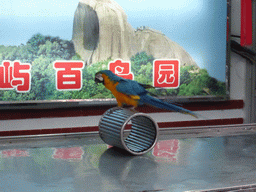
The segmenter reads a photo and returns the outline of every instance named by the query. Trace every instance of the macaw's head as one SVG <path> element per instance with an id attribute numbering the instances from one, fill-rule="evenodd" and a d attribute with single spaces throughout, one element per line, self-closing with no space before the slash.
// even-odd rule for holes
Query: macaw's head
<path id="1" fill-rule="evenodd" d="M 94 79 L 96 84 L 102 83 L 103 85 L 104 83 L 104 79 L 102 75 L 103 74 L 102 71 L 100 71 L 95 74 L 95 79 Z"/>
<path id="2" fill-rule="evenodd" d="M 114 74 L 112 71 L 108 70 L 104 70 L 97 72 L 95 75 L 95 82 L 96 84 L 100 83 L 105 84 L 105 79 L 107 78 L 112 81 L 115 82 L 120 81 L 122 78 Z"/>

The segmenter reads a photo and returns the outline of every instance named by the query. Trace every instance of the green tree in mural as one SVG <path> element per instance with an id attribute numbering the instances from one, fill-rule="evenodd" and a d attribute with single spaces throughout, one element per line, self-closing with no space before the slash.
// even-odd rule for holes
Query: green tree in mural
<path id="1" fill-rule="evenodd" d="M 55 80 L 54 71 L 51 63 L 55 60 L 50 58 L 42 56 L 39 56 L 32 64 L 32 69 L 33 69 L 31 73 L 32 77 L 31 84 L 33 85 L 31 89 L 31 92 L 35 94 L 35 99 L 38 100 L 43 100 L 47 99 L 49 95 L 52 95 L 55 90 L 54 83 L 55 85 L 54 78 Z"/>
<path id="2" fill-rule="evenodd" d="M 32 65 L 31 76 L 32 76 L 31 83 L 31 89 L 29 93 L 18 93 L 14 90 L 8 91 L 0 91 L 0 99 L 4 101 L 7 100 L 7 101 L 14 100 L 14 101 L 21 100 L 38 100 L 61 99 L 72 99 L 72 92 L 61 92 L 56 90 L 55 83 L 55 71 L 53 68 L 53 62 L 57 60 L 64 60 L 77 59 L 78 57 L 75 53 L 74 47 L 72 41 L 63 40 L 58 37 L 44 36 L 40 34 L 36 34 L 29 39 L 26 45 L 14 46 L 0 46 L 0 57 L 1 61 L 6 60 L 14 61 L 15 60 L 19 60 L 23 63 L 29 63 Z"/>
<path id="3" fill-rule="evenodd" d="M 142 52 L 138 53 L 131 57 L 131 64 L 132 72 L 134 73 L 135 77 L 138 75 L 140 75 L 139 70 L 140 72 L 141 67 L 145 66 L 146 65 L 151 64 L 152 66 L 154 59 L 155 58 L 151 55 L 147 55 L 147 53 L 145 52 Z M 152 72 L 152 68 L 151 66 L 151 70 Z M 148 72 L 150 70 L 149 68 Z M 150 73 L 151 75 L 153 74 L 151 73 Z"/>
<path id="4" fill-rule="evenodd" d="M 28 49 L 31 54 L 36 55 L 37 55 L 40 45 L 44 44 L 46 40 L 46 37 L 41 34 L 38 33 L 38 34 L 33 35 L 27 42 Z"/>
<path id="5" fill-rule="evenodd" d="M 0 101 L 7 101 L 40 100 L 71 99 L 81 99 L 104 98 L 113 98 L 113 96 L 102 84 L 96 85 L 94 81 L 94 74 L 100 70 L 107 69 L 108 63 L 112 60 L 101 61 L 85 67 L 82 72 L 83 80 L 83 88 L 79 91 L 56 91 L 55 72 L 53 65 L 54 61 L 59 60 L 81 60 L 81 57 L 75 53 L 74 47 L 72 41 L 63 40 L 58 37 L 45 36 L 41 34 L 35 34 L 27 41 L 26 45 L 14 46 L 6 46 L 0 45 L 0 63 L 4 60 L 11 60 L 9 61 L 19 60 L 23 63 L 30 63 L 32 67 L 31 73 L 32 77 L 31 82 L 31 89 L 29 93 L 18 93 L 14 90 L 0 91 Z M 180 69 L 180 87 L 176 89 L 149 89 L 149 91 L 156 95 L 163 96 L 184 96 L 207 95 L 225 95 L 226 87 L 224 82 L 221 82 L 209 76 L 208 72 L 204 69 L 200 69 L 193 66 L 182 66 Z M 134 74 L 135 80 L 141 83 L 153 85 L 152 79 L 153 71 L 153 63 L 155 59 L 152 55 L 149 55 L 145 52 L 140 52 L 131 57 L 131 69 Z"/>
<path id="6" fill-rule="evenodd" d="M 181 96 L 187 96 L 206 95 L 225 95 L 225 84 L 224 82 L 220 82 L 214 78 L 210 77 L 206 69 L 200 69 L 198 73 L 195 73 L 192 75 L 191 82 L 187 84 L 183 84 L 180 86 L 178 95 Z"/>
<path id="7" fill-rule="evenodd" d="M 96 85 L 94 81 L 95 72 L 96 74 L 98 71 L 107 69 L 108 63 L 111 61 L 109 60 L 105 60 L 107 61 L 98 62 L 90 66 L 88 66 L 84 69 L 83 76 L 83 89 L 84 97 L 88 98 L 113 98 L 113 97 L 110 91 L 105 88 L 102 84 Z"/>
<path id="8" fill-rule="evenodd" d="M 47 54 L 55 57 L 57 58 L 58 57 L 66 60 L 70 60 L 75 54 L 75 52 L 73 44 L 71 41 L 63 40 L 58 37 L 44 36 L 41 34 L 36 34 L 29 39 L 27 43 L 28 51 L 36 57 L 43 54 L 43 55 L 47 56 Z M 54 45 L 50 45 L 51 42 Z"/>

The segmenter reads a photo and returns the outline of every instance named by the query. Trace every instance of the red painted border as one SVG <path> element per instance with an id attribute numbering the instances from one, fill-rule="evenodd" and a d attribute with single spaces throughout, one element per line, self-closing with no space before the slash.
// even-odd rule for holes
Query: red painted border
<path id="1" fill-rule="evenodd" d="M 69 108 L 46 109 L 34 109 L 4 110 L 0 110 L 0 120 L 7 120 L 22 119 L 45 118 L 69 117 L 90 116 L 94 116 L 101 115 L 110 108 L 115 107 L 112 105 L 104 106 L 89 106 Z M 243 100 L 229 100 L 229 101 L 195 102 L 187 103 L 181 104 L 183 103 L 176 103 L 180 106 L 192 111 L 215 110 L 241 109 L 242 109 L 244 105 Z M 148 113 L 167 112 L 166 110 L 156 108 L 149 106 L 141 106 L 135 109 L 140 112 Z"/>
<path id="2" fill-rule="evenodd" d="M 94 126 L 92 127 L 84 127 L 68 128 L 50 129 L 30 130 L 10 131 L 6 131 L 0 132 L 0 137 L 13 136 L 18 136 L 41 135 L 54 134 L 67 133 L 90 132 L 99 131 L 98 126 Z M 174 122 L 158 123 L 159 128 L 169 128 L 174 127 L 172 128 L 183 127 L 206 126 L 217 125 L 239 124 L 243 124 L 243 119 L 241 118 L 234 118 L 232 119 L 224 119 L 204 120 L 192 121 Z"/>
<path id="3" fill-rule="evenodd" d="M 158 126 L 161 128 L 180 127 L 184 127 L 201 126 L 219 125 L 237 124 L 243 124 L 243 118 L 234 118 L 230 119 L 221 119 L 205 120 L 191 121 L 173 122 L 164 122 L 158 123 Z"/>
<path id="4" fill-rule="evenodd" d="M 247 46 L 252 45 L 252 0 L 241 0 L 241 40 L 240 44 L 243 46 Z"/>

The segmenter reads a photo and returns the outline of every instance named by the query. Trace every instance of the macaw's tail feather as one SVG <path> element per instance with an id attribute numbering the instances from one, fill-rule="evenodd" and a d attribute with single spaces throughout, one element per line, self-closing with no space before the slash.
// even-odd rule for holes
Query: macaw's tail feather
<path id="1" fill-rule="evenodd" d="M 152 97 L 148 95 L 144 95 L 140 97 L 140 98 L 143 103 L 151 105 L 159 108 L 168 110 L 175 111 L 186 114 L 192 115 L 194 117 L 198 118 L 198 116 L 194 113 L 191 111 L 175 105 L 168 103 L 156 98 Z"/>

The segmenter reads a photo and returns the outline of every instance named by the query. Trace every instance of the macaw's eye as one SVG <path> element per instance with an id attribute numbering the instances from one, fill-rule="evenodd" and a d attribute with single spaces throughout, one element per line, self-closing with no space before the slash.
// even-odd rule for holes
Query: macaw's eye
<path id="1" fill-rule="evenodd" d="M 104 80 L 101 73 L 97 73 L 95 76 L 95 82 L 96 84 L 100 83 L 104 83 Z"/>

